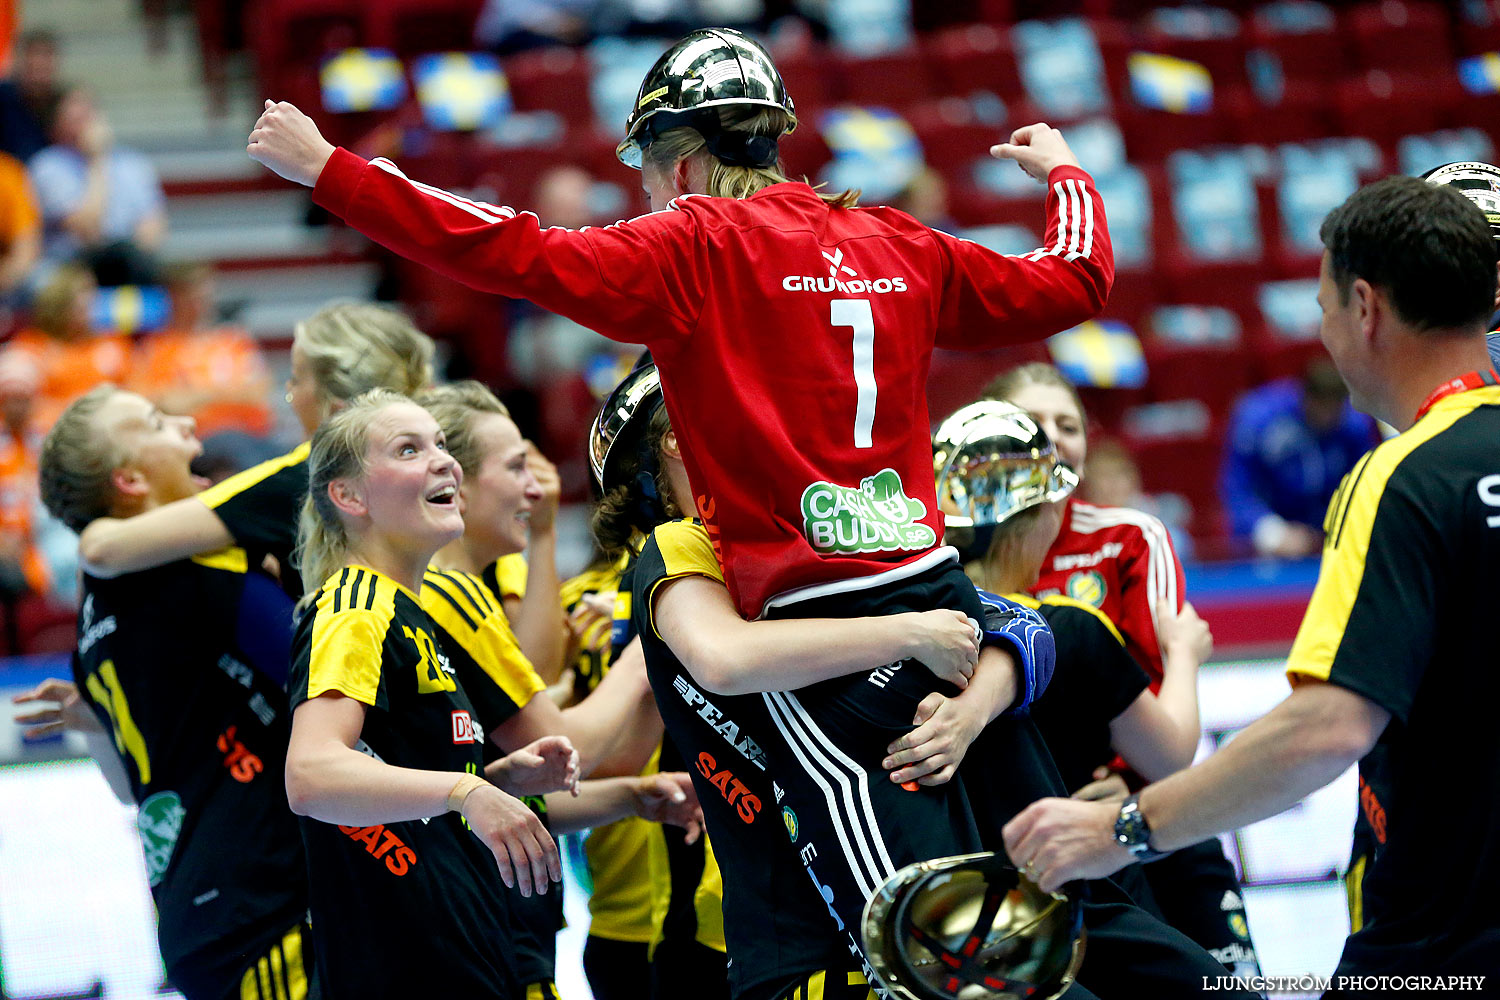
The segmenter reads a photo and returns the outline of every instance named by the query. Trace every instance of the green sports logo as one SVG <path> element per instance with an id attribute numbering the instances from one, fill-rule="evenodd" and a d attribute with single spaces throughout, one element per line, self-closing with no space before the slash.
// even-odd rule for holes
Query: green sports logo
<path id="1" fill-rule="evenodd" d="M 179 795 L 172 791 L 162 791 L 149 796 L 139 807 L 136 823 L 142 846 L 149 884 L 154 888 L 161 882 L 169 865 L 182 828 L 185 812 Z"/>
<path id="2" fill-rule="evenodd" d="M 849 554 L 885 552 L 905 549 L 924 550 L 936 544 L 937 538 L 933 529 L 919 521 L 928 513 L 923 503 L 906 495 L 901 478 L 895 470 L 888 468 L 862 480 L 857 489 L 821 481 L 808 485 L 801 497 L 804 533 L 815 550 L 825 553 Z"/>

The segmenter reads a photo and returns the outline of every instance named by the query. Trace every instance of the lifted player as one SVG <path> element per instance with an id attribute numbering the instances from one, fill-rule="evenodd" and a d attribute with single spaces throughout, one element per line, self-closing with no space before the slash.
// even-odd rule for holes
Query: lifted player
<path id="1" fill-rule="evenodd" d="M 1046 183 L 1046 245 L 1026 256 L 1005 256 L 926 227 L 896 209 L 855 207 L 853 193 L 823 195 L 783 174 L 776 142 L 796 125 L 795 108 L 765 50 L 736 31 L 695 31 L 668 50 L 646 76 L 617 154 L 639 169 L 652 213 L 600 229 L 543 228 L 535 216 L 458 197 L 409 180 L 386 160 L 367 161 L 330 145 L 296 107 L 269 102 L 250 137 L 248 153 L 288 179 L 314 187 L 314 199 L 380 243 L 480 289 L 528 299 L 617 340 L 647 344 L 659 366 L 699 513 L 709 529 L 734 604 L 745 617 L 857 616 L 950 607 L 981 621 L 979 601 L 951 550 L 938 547 L 942 526 L 931 481 L 924 380 L 933 347 L 977 350 L 1043 337 L 1096 315 L 1107 298 L 1114 268 L 1101 200 L 1059 132 L 1043 124 L 1025 126 L 991 151 Z M 783 787 L 810 830 L 859 829 L 862 848 L 830 855 L 826 868 L 842 920 L 855 927 L 872 889 L 910 860 L 977 850 L 978 839 L 957 786 L 907 793 L 878 777 L 886 745 L 908 728 L 917 703 L 940 686 L 930 671 L 910 662 L 873 683 L 849 677 L 777 702 L 811 721 L 796 737 L 837 749 L 839 777 L 861 794 L 825 797 L 813 759 L 772 729 L 756 736 L 791 761 Z"/>

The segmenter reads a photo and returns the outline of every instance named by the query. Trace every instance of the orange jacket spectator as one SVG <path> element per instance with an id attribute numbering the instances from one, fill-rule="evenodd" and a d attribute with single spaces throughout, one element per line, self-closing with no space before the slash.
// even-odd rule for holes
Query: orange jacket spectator
<path id="1" fill-rule="evenodd" d="M 103 381 L 123 384 L 130 374 L 132 346 L 128 338 L 118 334 L 95 334 L 90 324 L 90 307 L 97 287 L 91 273 L 79 264 L 59 267 L 37 295 L 33 310 L 34 327 L 22 331 L 12 341 L 5 353 L 16 353 L 31 360 L 39 374 L 33 419 L 38 430 L 44 434 L 69 403 Z"/>
<path id="2" fill-rule="evenodd" d="M 13 157 L 0 152 L 0 296 L 6 295 L 23 284 L 30 275 L 40 255 L 42 227 L 41 214 L 24 165 Z"/>
<path id="3" fill-rule="evenodd" d="M 45 594 L 50 588 L 50 571 L 36 543 L 36 515 L 39 503 L 38 462 L 42 436 L 30 419 L 40 374 L 30 360 L 19 354 L 8 352 L 0 360 L 0 561 L 15 564 L 32 593 Z"/>
<path id="4" fill-rule="evenodd" d="M 271 376 L 255 339 L 243 328 L 212 325 L 215 298 L 212 267 L 205 264 L 181 264 L 167 268 L 166 281 L 171 301 L 171 318 L 166 328 L 147 337 L 137 348 L 134 386 L 168 413 L 191 415 L 196 419 L 198 437 L 204 438 L 225 430 L 239 430 L 262 438 L 272 430 L 273 416 L 270 405 Z"/>

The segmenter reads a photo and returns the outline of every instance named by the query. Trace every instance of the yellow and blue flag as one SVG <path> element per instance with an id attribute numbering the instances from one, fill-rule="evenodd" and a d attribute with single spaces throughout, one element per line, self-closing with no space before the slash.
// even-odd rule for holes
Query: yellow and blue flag
<path id="1" fill-rule="evenodd" d="M 413 74 L 417 95 L 426 122 L 431 128 L 447 131 L 470 131 L 494 127 L 511 109 L 511 97 L 506 77 L 497 58 L 487 53 L 448 52 L 421 56 L 413 62 Z"/>
<path id="2" fill-rule="evenodd" d="M 1134 52 L 1128 58 L 1128 69 L 1132 96 L 1141 107 L 1181 114 L 1205 114 L 1213 109 L 1213 84 L 1210 72 L 1200 63 L 1161 54 Z"/>
<path id="3" fill-rule="evenodd" d="M 819 121 L 820 131 L 834 158 L 824 170 L 823 177 L 833 188 L 860 188 L 868 198 L 879 201 L 900 193 L 924 168 L 924 159 L 922 146 L 910 124 L 898 114 L 886 108 L 847 105 L 834 108 L 823 114 Z"/>
<path id="4" fill-rule="evenodd" d="M 1500 52 L 1490 52 L 1460 60 L 1458 67 L 1458 75 L 1461 83 L 1470 94 L 1481 95 L 1500 93 Z"/>
<path id="5" fill-rule="evenodd" d="M 331 113 L 345 113 L 392 110 L 399 106 L 408 93 L 401 61 L 389 50 L 370 48 L 348 48 L 330 57 L 321 66 L 320 79 L 324 108 Z"/>
<path id="6" fill-rule="evenodd" d="M 1139 339 L 1128 324 L 1115 320 L 1092 320 L 1053 336 L 1046 343 L 1057 366 L 1075 385 L 1100 388 L 1141 388 L 1146 384 L 1147 366 Z"/>
<path id="7" fill-rule="evenodd" d="M 157 286 L 119 286 L 98 289 L 91 305 L 90 315 L 92 328 L 100 332 L 116 332 L 128 334 L 158 330 L 167 324 L 170 314 L 170 302 L 165 288 Z"/>

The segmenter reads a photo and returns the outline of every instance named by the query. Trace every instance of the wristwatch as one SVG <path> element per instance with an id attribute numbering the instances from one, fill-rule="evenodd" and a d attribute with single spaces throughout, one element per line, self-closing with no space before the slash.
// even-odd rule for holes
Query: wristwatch
<path id="1" fill-rule="evenodd" d="M 1131 795 L 1122 803 L 1114 825 L 1114 835 L 1117 842 L 1131 852 L 1135 861 L 1142 862 L 1150 861 L 1165 856 L 1166 852 L 1154 850 L 1149 843 L 1151 832 L 1148 822 L 1140 810 L 1137 795 Z"/>

